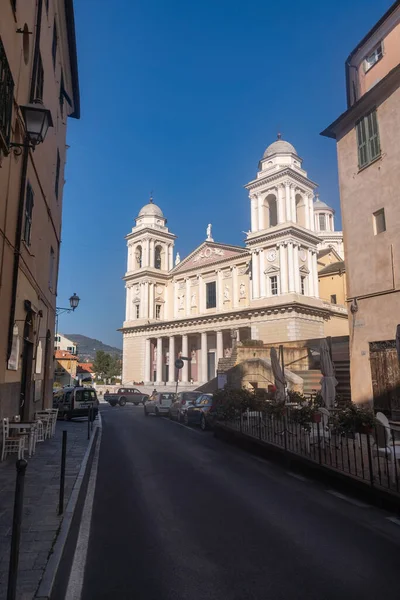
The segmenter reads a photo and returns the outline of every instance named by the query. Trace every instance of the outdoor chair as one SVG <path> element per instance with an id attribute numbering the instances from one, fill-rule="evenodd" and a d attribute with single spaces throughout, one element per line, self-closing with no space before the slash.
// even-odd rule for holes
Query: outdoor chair
<path id="1" fill-rule="evenodd" d="M 386 470 L 386 460 L 389 464 L 391 469 L 391 478 L 393 482 L 396 482 L 396 471 L 400 475 L 399 465 L 395 465 L 396 461 L 400 461 L 400 446 L 394 445 L 389 427 L 386 427 L 378 418 L 379 423 L 375 427 L 372 434 L 374 439 L 374 443 L 372 449 L 374 458 L 380 459 L 381 458 L 385 458 L 385 472 Z"/>
<path id="2" fill-rule="evenodd" d="M 9 421 L 8 417 L 3 418 L 3 435 L 2 456 L 1 460 L 3 461 L 8 454 L 13 453 L 17 453 L 19 459 L 24 458 L 25 442 L 26 435 L 15 434 L 15 437 L 10 437 Z"/>
<path id="3" fill-rule="evenodd" d="M 39 419 L 42 423 L 43 433 L 43 439 L 46 439 L 50 437 L 52 428 L 52 414 L 46 411 L 39 411 L 35 413 L 35 420 L 39 421 Z"/>
<path id="4" fill-rule="evenodd" d="M 36 428 L 36 443 L 44 442 L 45 438 L 45 434 L 43 421 L 38 417 L 35 414 Z"/>
<path id="5" fill-rule="evenodd" d="M 390 430 L 390 425 L 389 421 L 387 417 L 384 413 L 380 412 L 377 412 L 375 418 L 376 416 L 376 420 L 380 422 L 383 426 L 389 428 Z M 396 446 L 400 446 L 400 440 L 394 440 L 394 445 Z M 393 445 L 393 440 L 392 431 L 390 431 L 391 437 L 391 442 Z"/>

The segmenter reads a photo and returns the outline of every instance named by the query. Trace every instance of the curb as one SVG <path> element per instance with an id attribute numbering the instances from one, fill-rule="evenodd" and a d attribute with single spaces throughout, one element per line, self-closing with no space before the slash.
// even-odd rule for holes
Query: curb
<path id="1" fill-rule="evenodd" d="M 96 424 L 96 428 L 91 437 L 76 480 L 69 499 L 64 515 L 59 532 L 52 550 L 53 550 L 48 561 L 41 581 L 38 589 L 34 597 L 37 600 L 49 600 L 52 592 L 57 573 L 69 532 L 77 503 L 82 484 L 88 468 L 91 468 L 91 462 L 88 466 L 89 459 L 94 443 L 99 441 L 99 432 L 102 428 L 102 423 L 101 414 L 99 410 L 98 415 L 98 420 Z"/>

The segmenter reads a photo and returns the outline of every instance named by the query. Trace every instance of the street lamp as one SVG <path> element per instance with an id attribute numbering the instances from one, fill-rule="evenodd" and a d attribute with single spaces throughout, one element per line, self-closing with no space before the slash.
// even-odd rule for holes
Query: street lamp
<path id="1" fill-rule="evenodd" d="M 52 116 L 50 110 L 46 109 L 41 100 L 37 99 L 32 103 L 20 106 L 25 126 L 25 135 L 27 144 L 13 143 L 9 144 L 13 147 L 28 147 L 34 150 L 37 145 L 43 142 L 47 134 L 48 128 L 53 126 Z"/>
<path id="2" fill-rule="evenodd" d="M 79 296 L 75 293 L 69 298 L 70 308 L 56 307 L 56 335 L 58 332 L 58 318 L 60 314 L 74 312 L 77 307 L 78 307 L 80 300 Z"/>

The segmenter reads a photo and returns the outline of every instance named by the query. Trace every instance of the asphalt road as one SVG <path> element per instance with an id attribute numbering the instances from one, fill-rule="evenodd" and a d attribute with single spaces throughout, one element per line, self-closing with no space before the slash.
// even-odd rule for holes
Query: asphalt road
<path id="1" fill-rule="evenodd" d="M 388 519 L 389 515 L 380 510 L 335 496 L 322 485 L 295 477 L 280 467 L 247 454 L 214 438 L 212 434 L 189 429 L 162 418 L 144 417 L 142 407 L 127 406 L 123 408 L 102 407 L 103 432 L 82 597 L 86 600 L 134 600 L 291 599 L 320 600 L 397 597 L 400 592 L 400 525 Z"/>

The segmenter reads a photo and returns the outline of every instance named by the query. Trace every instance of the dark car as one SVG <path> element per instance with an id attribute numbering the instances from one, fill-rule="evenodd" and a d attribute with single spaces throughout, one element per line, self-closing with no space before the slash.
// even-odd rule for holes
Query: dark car
<path id="1" fill-rule="evenodd" d="M 148 394 L 142 392 L 136 388 L 119 388 L 116 394 L 105 393 L 104 399 L 108 401 L 111 406 L 115 406 L 119 403 L 119 406 L 124 406 L 128 403 L 132 403 L 137 406 L 140 404 L 145 404 L 149 397 Z"/>
<path id="2" fill-rule="evenodd" d="M 190 391 L 188 392 L 180 392 L 178 393 L 175 401 L 171 405 L 169 411 L 169 416 L 171 419 L 175 419 L 179 422 L 181 422 L 184 412 L 183 408 L 195 404 L 196 400 L 202 395 L 200 391 Z"/>
<path id="3" fill-rule="evenodd" d="M 183 420 L 186 425 L 199 425 L 204 432 L 211 424 L 211 419 L 213 408 L 213 394 L 202 394 L 196 401 L 194 405 L 184 406 L 182 410 L 183 414 Z"/>

